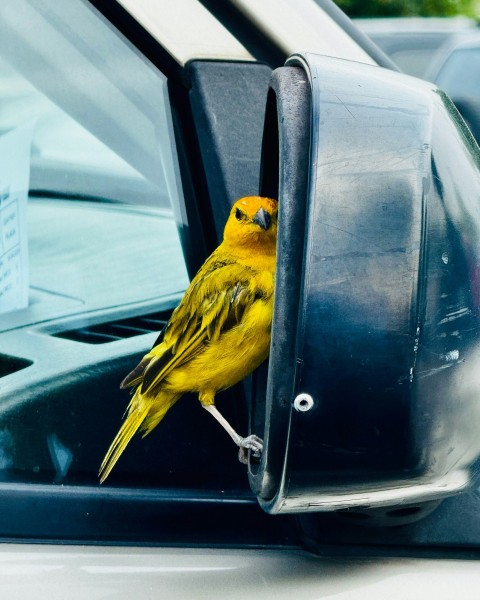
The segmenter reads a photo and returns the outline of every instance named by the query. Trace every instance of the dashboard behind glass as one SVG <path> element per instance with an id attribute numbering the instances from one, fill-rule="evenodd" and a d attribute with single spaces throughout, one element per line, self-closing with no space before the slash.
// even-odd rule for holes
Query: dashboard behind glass
<path id="1" fill-rule="evenodd" d="M 0 315 L 0 369 L 1 377 L 0 400 L 0 446 L 2 479 L 55 481 L 66 477 L 74 455 L 73 448 L 82 446 L 90 458 L 92 423 L 98 427 L 97 442 L 109 433 L 102 423 L 112 421 L 112 402 L 127 403 L 128 397 L 118 392 L 118 383 L 142 353 L 151 346 L 188 283 L 186 270 L 175 221 L 171 211 L 127 205 L 80 201 L 33 198 L 28 203 L 30 299 L 28 308 Z M 100 339 L 80 341 L 75 331 L 108 326 L 114 323 L 117 334 Z M 97 465 L 86 458 L 80 470 L 94 472 Z M 136 325 L 138 319 L 143 319 L 141 326 Z"/>

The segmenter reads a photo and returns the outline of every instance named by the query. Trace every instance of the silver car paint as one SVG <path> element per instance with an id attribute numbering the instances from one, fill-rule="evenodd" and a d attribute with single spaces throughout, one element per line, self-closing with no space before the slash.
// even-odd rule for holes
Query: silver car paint
<path id="1" fill-rule="evenodd" d="M 480 588 L 480 571 L 476 562 L 467 560 L 370 557 L 316 557 L 305 552 L 287 549 L 280 550 L 184 549 L 117 547 L 25 545 L 3 544 L 0 548 L 0 589 L 2 600 L 25 600 L 32 597 L 38 600 L 90 600 L 113 599 L 211 600 L 259 598 L 263 600 L 317 600 L 321 599 L 348 600 L 404 600 L 421 598 L 477 600 Z"/>

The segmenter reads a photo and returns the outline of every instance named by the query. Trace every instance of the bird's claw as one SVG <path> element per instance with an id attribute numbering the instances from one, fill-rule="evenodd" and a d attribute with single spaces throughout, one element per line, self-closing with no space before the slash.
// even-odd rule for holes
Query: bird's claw
<path id="1" fill-rule="evenodd" d="M 238 457 L 240 462 L 244 464 L 248 464 L 248 450 L 251 450 L 253 458 L 260 458 L 263 450 L 263 440 L 256 435 L 252 434 L 244 438 L 241 438 L 238 444 L 239 446 L 239 452 Z"/>

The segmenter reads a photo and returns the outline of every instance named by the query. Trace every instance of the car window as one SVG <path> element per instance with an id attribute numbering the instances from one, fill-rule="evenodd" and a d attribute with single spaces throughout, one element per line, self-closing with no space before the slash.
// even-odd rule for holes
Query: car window
<path id="1" fill-rule="evenodd" d="M 151 64 L 88 3 L 80 0 L 59 3 L 54 0 L 4 0 L 0 7 L 0 476 L 1 482 L 96 483 L 100 460 L 128 402 L 128 394 L 122 396 L 117 388 L 121 379 L 151 345 L 189 282 L 179 236 L 183 203 L 166 77 Z"/>

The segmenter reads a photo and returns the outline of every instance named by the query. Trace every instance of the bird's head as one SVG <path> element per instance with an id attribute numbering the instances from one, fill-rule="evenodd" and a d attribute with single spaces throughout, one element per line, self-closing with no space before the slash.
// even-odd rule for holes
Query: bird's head
<path id="1" fill-rule="evenodd" d="M 225 227 L 224 236 L 224 241 L 237 247 L 242 247 L 253 248 L 259 245 L 272 248 L 275 250 L 277 229 L 277 201 L 269 198 L 258 196 L 251 196 L 241 198 L 234 203 Z"/>

